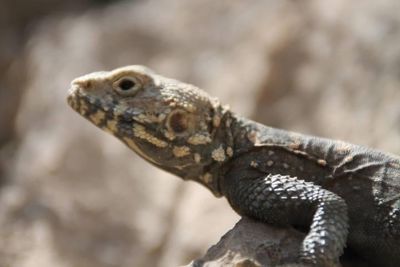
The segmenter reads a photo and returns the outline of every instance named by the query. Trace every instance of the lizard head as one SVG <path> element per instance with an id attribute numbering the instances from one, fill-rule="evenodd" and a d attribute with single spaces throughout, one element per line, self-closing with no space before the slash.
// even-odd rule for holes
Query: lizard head
<path id="1" fill-rule="evenodd" d="M 225 112 L 217 100 L 194 86 L 158 75 L 146 67 L 134 65 L 116 69 L 108 72 L 96 72 L 78 78 L 73 81 L 67 101 L 73 109 L 97 126 L 118 138 L 144 159 L 160 168 L 186 179 L 198 181 L 210 189 L 214 194 L 218 195 L 218 186 L 211 171 L 213 165 L 222 164 L 232 153 L 232 149 L 222 142 L 219 129 Z"/>

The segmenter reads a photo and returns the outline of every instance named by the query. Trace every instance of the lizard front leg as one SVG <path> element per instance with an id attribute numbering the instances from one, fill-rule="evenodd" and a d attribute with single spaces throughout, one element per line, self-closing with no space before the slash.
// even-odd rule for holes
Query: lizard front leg
<path id="1" fill-rule="evenodd" d="M 301 262 L 317 266 L 335 266 L 338 262 L 338 258 L 343 252 L 345 246 L 348 230 L 348 223 L 347 206 L 345 202 L 341 197 L 314 184 L 288 176 L 276 175 L 269 175 L 265 177 L 251 178 L 237 178 L 227 179 L 226 184 L 226 195 L 228 200 L 232 206 L 239 214 L 247 216 L 269 223 L 276 225 L 287 225 L 310 226 L 310 230 L 303 241 L 299 257 Z"/>

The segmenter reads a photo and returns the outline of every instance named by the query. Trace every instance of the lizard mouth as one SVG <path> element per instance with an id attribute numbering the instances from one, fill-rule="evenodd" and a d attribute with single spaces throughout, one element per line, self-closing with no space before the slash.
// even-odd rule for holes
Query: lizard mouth
<path id="1" fill-rule="evenodd" d="M 67 102 L 71 108 L 87 119 L 101 128 L 106 127 L 110 122 L 125 124 L 132 126 L 133 123 L 139 124 L 145 127 L 145 123 L 138 116 L 134 116 L 134 113 L 125 111 L 118 106 L 109 95 L 105 95 L 101 97 L 97 97 L 87 92 L 85 88 L 80 86 L 76 84 L 72 84 L 67 97 Z"/>
<path id="2" fill-rule="evenodd" d="M 73 84 L 69 91 L 67 98 L 67 102 L 70 107 L 78 113 L 99 127 L 102 128 L 106 126 L 108 121 L 112 121 L 115 120 L 111 106 L 112 105 L 105 102 L 85 92 L 80 86 Z"/>
<path id="3" fill-rule="evenodd" d="M 73 109 L 83 116 L 86 117 L 89 115 L 88 112 L 94 104 L 91 104 L 90 97 L 85 93 L 83 91 L 79 86 L 73 85 L 69 90 L 67 98 L 67 102 L 72 109 Z"/>
<path id="4" fill-rule="evenodd" d="M 109 104 L 85 92 L 79 85 L 73 84 L 69 91 L 67 98 L 67 102 L 71 108 L 88 120 L 103 130 L 115 136 L 148 162 L 157 166 L 162 166 L 156 160 L 148 156 L 140 147 L 133 136 L 136 135 L 132 132 L 135 128 L 134 125 L 145 128 L 145 125 L 129 116 L 125 116 L 115 117 L 114 110 L 111 103 Z M 144 134 L 141 138 L 147 138 Z"/>

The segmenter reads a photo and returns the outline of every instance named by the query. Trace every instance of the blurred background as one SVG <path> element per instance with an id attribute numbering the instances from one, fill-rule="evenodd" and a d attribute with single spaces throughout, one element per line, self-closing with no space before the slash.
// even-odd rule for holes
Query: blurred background
<path id="1" fill-rule="evenodd" d="M 150 166 L 112 137 L 97 129 L 70 109 L 65 100 L 70 81 L 77 76 L 98 70 L 108 70 L 127 64 L 143 64 L 166 76 L 192 83 L 217 96 L 235 111 L 268 125 L 315 135 L 344 140 L 400 154 L 400 0 L 332 1 L 309 0 L 305 1 L 173 0 L 128 1 L 82 0 L 0 0 L 0 266 L 14 267 L 59 266 L 63 267 L 174 266 L 188 264 L 190 260 L 201 255 L 237 222 L 238 218 L 223 199 L 216 199 L 205 189 L 197 184 L 187 183 Z"/>

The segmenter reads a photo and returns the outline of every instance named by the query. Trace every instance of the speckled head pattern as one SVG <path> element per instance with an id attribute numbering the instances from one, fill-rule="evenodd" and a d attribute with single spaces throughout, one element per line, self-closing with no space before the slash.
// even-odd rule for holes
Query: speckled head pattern
<path id="1" fill-rule="evenodd" d="M 218 101 L 199 89 L 192 85 L 160 76 L 145 67 L 136 65 L 121 68 L 106 72 L 95 72 L 73 80 L 68 98 L 68 102 L 71 107 L 94 124 L 115 136 L 146 160 L 160 167 L 185 179 L 195 180 L 205 185 L 217 194 L 215 187 L 209 173 L 210 165 L 220 163 L 226 159 L 225 151 L 231 152 L 231 148 L 223 145 L 216 137 L 224 112 Z"/>

